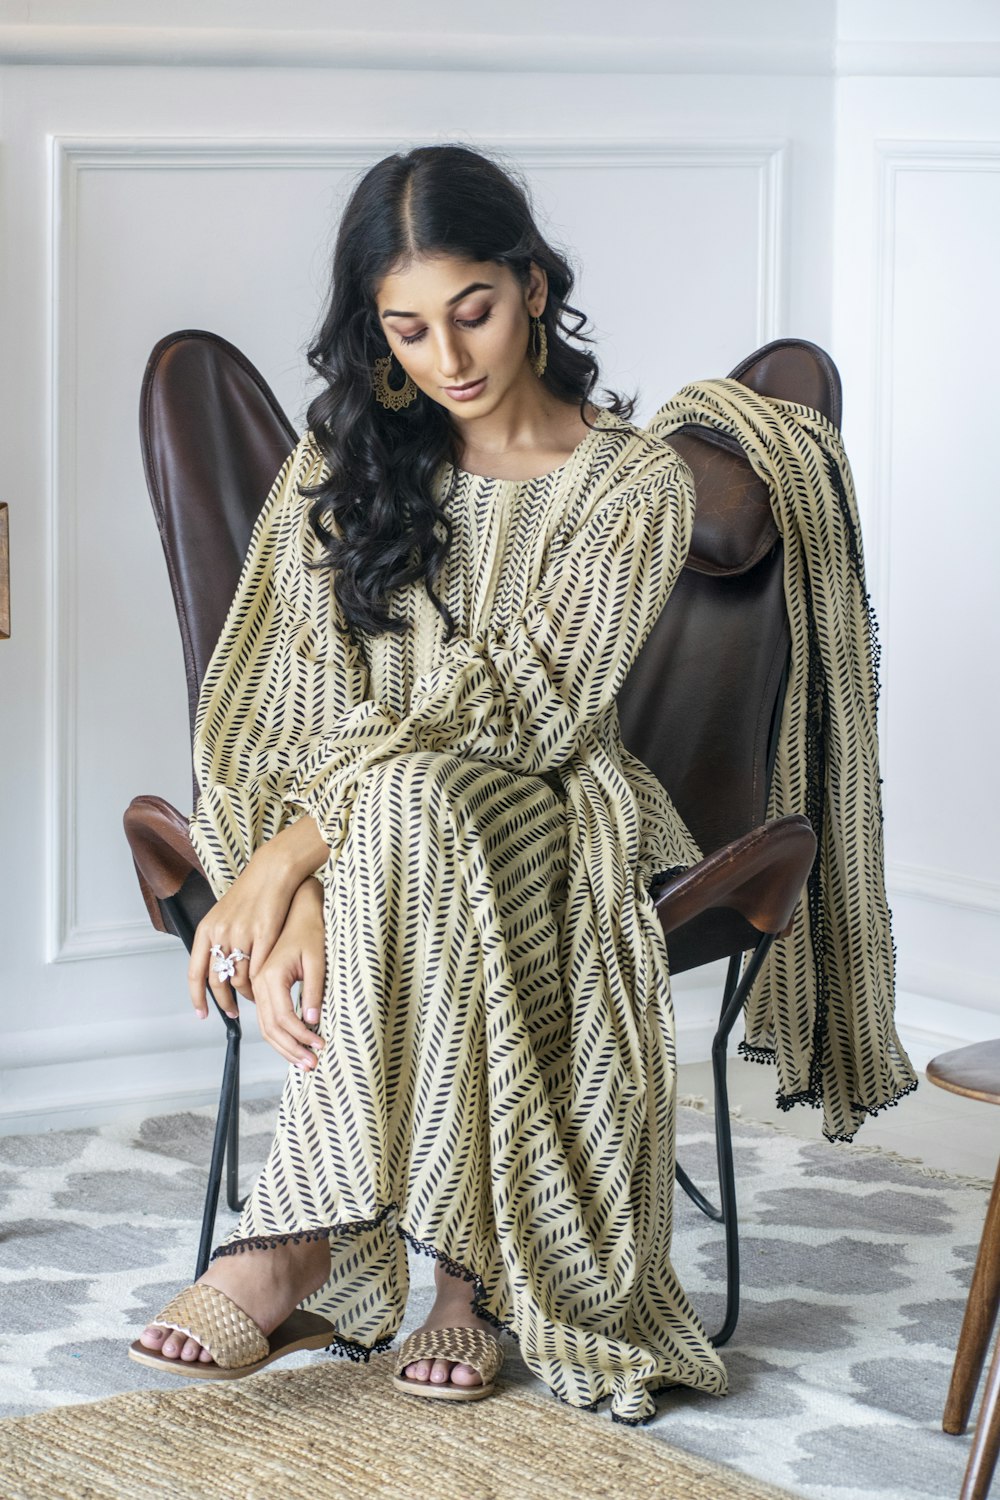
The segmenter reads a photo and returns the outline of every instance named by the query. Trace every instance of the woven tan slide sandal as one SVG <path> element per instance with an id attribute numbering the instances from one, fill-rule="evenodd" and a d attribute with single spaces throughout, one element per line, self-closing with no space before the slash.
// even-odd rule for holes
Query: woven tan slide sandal
<path id="1" fill-rule="evenodd" d="M 267 1337 L 248 1315 L 219 1289 L 203 1283 L 195 1283 L 181 1291 L 151 1323 L 178 1331 L 194 1339 L 210 1352 L 214 1363 L 169 1358 L 136 1340 L 129 1346 L 128 1356 L 139 1363 L 185 1377 L 204 1380 L 236 1380 L 256 1372 L 278 1359 L 297 1350 L 320 1350 L 333 1341 L 337 1332 L 327 1320 L 313 1313 L 296 1310 Z"/>
<path id="2" fill-rule="evenodd" d="M 417 1331 L 403 1342 L 394 1364 L 393 1384 L 397 1389 L 422 1397 L 460 1401 L 479 1400 L 494 1393 L 495 1377 L 503 1363 L 504 1353 L 498 1339 L 482 1330 L 459 1327 Z M 436 1384 L 404 1377 L 401 1372 L 409 1365 L 425 1359 L 440 1359 L 469 1365 L 479 1373 L 483 1383 L 479 1386 L 462 1387 L 447 1383 Z"/>

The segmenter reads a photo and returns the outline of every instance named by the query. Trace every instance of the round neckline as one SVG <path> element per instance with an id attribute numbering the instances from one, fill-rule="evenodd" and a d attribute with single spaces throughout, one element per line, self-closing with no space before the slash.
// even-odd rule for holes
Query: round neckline
<path id="1" fill-rule="evenodd" d="M 518 485 L 528 485 L 551 479 L 563 473 L 576 460 L 598 432 L 604 429 L 606 418 L 611 415 L 605 408 L 597 408 L 593 425 L 567 457 L 562 464 L 541 474 L 520 479 L 504 478 L 482 474 L 456 467 L 455 472 L 459 478 L 475 479 L 497 484 Z"/>

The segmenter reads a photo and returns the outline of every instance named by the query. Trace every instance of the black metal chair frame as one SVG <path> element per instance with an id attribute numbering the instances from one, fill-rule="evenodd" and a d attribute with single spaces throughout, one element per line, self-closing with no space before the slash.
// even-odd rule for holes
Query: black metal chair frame
<path id="1" fill-rule="evenodd" d="M 676 1180 L 690 1199 L 703 1214 L 723 1226 L 725 1237 L 726 1269 L 726 1301 L 724 1318 L 718 1332 L 710 1336 L 714 1348 L 722 1347 L 731 1339 L 738 1322 L 740 1307 L 740 1265 L 739 1230 L 732 1134 L 728 1100 L 728 1042 L 734 1025 L 749 998 L 755 980 L 777 934 L 763 933 L 753 949 L 731 955 L 723 992 L 719 1021 L 711 1046 L 714 1113 L 719 1206 L 715 1207 L 691 1179 L 678 1160 L 674 1163 Z M 772 779 L 788 676 L 787 662 L 779 686 L 769 741 L 766 779 L 769 792 Z"/>
<path id="2" fill-rule="evenodd" d="M 226 1052 L 206 1190 L 195 1275 L 197 1281 L 208 1267 L 221 1187 L 223 1163 L 226 1167 L 226 1202 L 231 1211 L 240 1212 L 246 1199 L 239 1198 L 239 1127 L 241 1023 L 239 1017 L 230 1017 L 222 1010 L 210 989 L 206 987 L 206 995 L 218 1012 L 226 1027 Z M 180 892 L 175 896 L 159 898 L 164 915 L 190 954 L 195 936 L 195 927 Z"/>

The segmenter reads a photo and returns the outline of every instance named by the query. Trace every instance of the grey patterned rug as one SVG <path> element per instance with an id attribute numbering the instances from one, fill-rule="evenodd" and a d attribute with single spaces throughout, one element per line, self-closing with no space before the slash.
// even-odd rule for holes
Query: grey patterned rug
<path id="1" fill-rule="evenodd" d="M 986 1204 L 985 1185 L 930 1173 L 875 1150 L 801 1141 L 761 1125 L 736 1120 L 734 1128 L 743 1249 L 743 1314 L 733 1341 L 724 1352 L 732 1389 L 722 1400 L 679 1391 L 660 1395 L 656 1421 L 634 1431 L 637 1442 L 663 1438 L 683 1449 L 725 1463 L 813 1500 L 938 1500 L 958 1494 L 970 1440 L 943 1435 L 940 1418 Z M 140 1388 L 176 1386 L 127 1360 L 123 1351 L 138 1329 L 192 1274 L 212 1115 L 207 1110 L 149 1118 L 137 1129 L 115 1126 L 0 1139 L 0 1416 L 13 1417 Z M 679 1195 L 674 1264 L 711 1328 L 721 1320 L 724 1265 L 721 1232 Z M 696 1180 L 710 1182 L 714 1150 L 711 1117 L 689 1108 L 681 1109 L 681 1158 Z M 244 1189 L 269 1142 L 276 1102 L 256 1101 L 243 1106 Z M 433 1295 L 430 1262 L 415 1255 L 405 1332 L 422 1321 Z M 518 1360 L 509 1340 L 504 1378 L 541 1391 Z M 284 1368 L 329 1358 L 303 1353 L 284 1362 Z M 232 1215 L 220 1213 L 217 1239 L 232 1225 Z"/>

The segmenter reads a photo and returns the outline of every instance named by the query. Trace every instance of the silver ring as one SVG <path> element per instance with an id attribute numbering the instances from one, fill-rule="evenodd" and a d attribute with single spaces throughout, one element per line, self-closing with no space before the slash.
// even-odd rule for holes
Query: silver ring
<path id="1" fill-rule="evenodd" d="M 232 980 L 235 973 L 236 964 L 243 960 L 249 960 L 250 955 L 238 947 L 232 950 L 227 957 L 220 945 L 213 945 L 209 954 L 213 958 L 212 971 L 222 980 Z"/>

